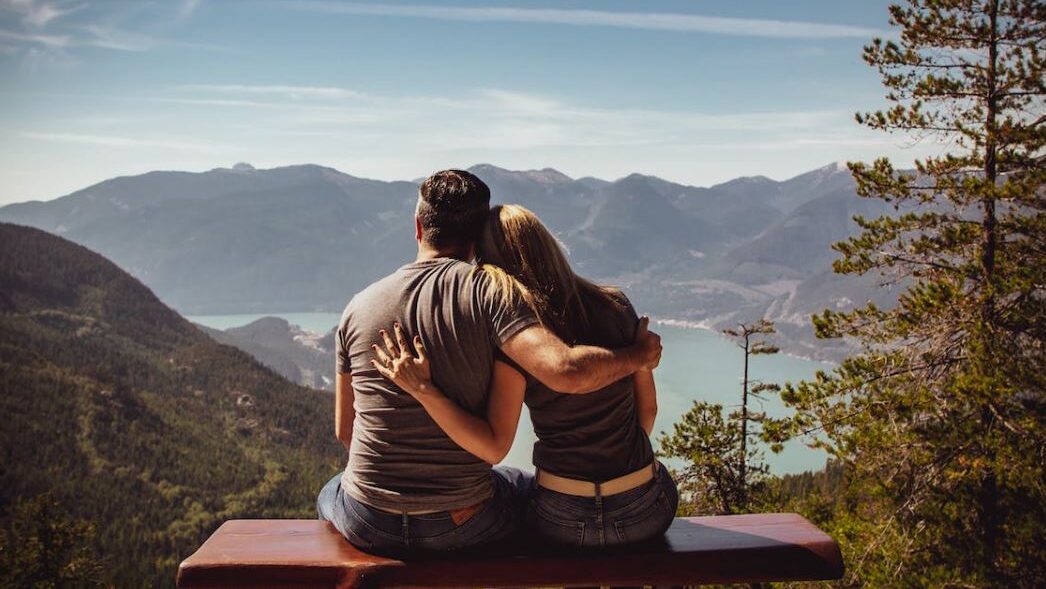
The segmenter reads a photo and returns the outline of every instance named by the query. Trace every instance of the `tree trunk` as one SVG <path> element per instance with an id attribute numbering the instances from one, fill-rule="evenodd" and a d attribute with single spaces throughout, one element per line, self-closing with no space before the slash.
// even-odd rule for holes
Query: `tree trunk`
<path id="1" fill-rule="evenodd" d="M 978 516 L 983 542 L 981 569 L 987 580 L 994 578 L 1001 532 L 997 482 L 994 470 L 994 456 L 990 434 L 995 419 L 990 404 L 993 394 L 995 373 L 992 355 L 995 349 L 994 340 L 996 317 L 995 269 L 998 239 L 995 187 L 998 175 L 997 164 L 997 103 L 998 17 L 998 0 L 989 0 L 987 5 L 990 29 L 986 87 L 985 153 L 984 170 L 986 193 L 982 200 L 982 244 L 981 267 L 983 296 L 981 312 L 980 344 L 983 348 L 980 354 L 981 372 L 988 386 L 981 409 L 982 438 L 985 442 L 984 450 L 987 461 L 987 471 L 983 474 L 978 494 Z"/>
<path id="2" fill-rule="evenodd" d="M 746 476 L 747 464 L 747 414 L 748 386 L 749 382 L 748 373 L 750 349 L 749 342 L 749 337 L 746 333 L 745 339 L 744 352 L 743 393 L 742 393 L 741 416 L 740 462 L 739 468 L 741 496 L 740 499 L 740 508 L 742 512 L 747 511 L 747 505 L 748 493 Z"/>

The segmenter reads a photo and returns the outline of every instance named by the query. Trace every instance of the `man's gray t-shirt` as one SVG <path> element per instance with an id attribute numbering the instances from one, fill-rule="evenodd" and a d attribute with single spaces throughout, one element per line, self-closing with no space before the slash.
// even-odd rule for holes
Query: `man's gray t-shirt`
<path id="1" fill-rule="evenodd" d="M 414 398 L 380 375 L 369 362 L 375 358 L 371 345 L 380 342 L 379 329 L 391 330 L 394 322 L 400 322 L 408 338 L 420 334 L 430 358 L 433 383 L 452 400 L 471 414 L 485 416 L 496 347 L 538 320 L 524 303 L 506 306 L 488 275 L 465 262 L 448 257 L 411 262 L 357 294 L 347 305 L 336 333 L 336 359 L 338 373 L 351 373 L 356 413 L 347 467 L 341 485 L 355 500 L 385 510 L 452 510 L 469 506 L 492 496 L 490 465 L 458 446 L 441 429 Z"/>

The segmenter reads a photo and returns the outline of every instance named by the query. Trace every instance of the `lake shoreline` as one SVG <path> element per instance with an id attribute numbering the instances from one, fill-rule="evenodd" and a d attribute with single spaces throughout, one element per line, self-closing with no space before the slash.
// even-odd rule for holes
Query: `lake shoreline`
<path id="1" fill-rule="evenodd" d="M 317 337 L 327 335 L 337 324 L 336 318 L 328 328 L 317 329 L 316 317 L 340 317 L 341 311 L 333 312 L 301 311 L 296 312 L 247 313 L 235 314 L 182 314 L 187 320 L 215 329 L 224 330 L 245 325 L 265 317 L 281 318 L 302 331 Z M 725 341 L 730 341 L 723 333 L 708 322 L 677 319 L 669 317 L 650 317 L 655 324 L 684 329 L 712 332 Z M 819 363 L 828 368 L 837 367 L 838 363 L 813 356 L 782 350 L 779 355 L 805 361 Z M 220 321 L 213 320 L 220 317 Z"/>
<path id="2" fill-rule="evenodd" d="M 652 318 L 650 319 L 656 324 L 686 329 L 695 329 L 713 332 L 726 341 L 732 341 L 720 330 L 712 326 L 705 321 L 698 321 L 680 320 L 668 318 Z M 824 364 L 831 367 L 837 367 L 838 363 L 811 356 L 780 350 L 778 355 L 816 363 Z"/>

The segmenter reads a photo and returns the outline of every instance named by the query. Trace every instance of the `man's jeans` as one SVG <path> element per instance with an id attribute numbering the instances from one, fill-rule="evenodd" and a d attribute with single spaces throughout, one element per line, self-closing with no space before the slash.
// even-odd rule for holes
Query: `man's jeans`
<path id="1" fill-rule="evenodd" d="M 341 486 L 341 473 L 332 478 L 322 489 L 317 500 L 319 519 L 329 521 L 355 546 L 369 553 L 392 556 L 429 552 L 446 552 L 495 543 L 508 537 L 521 527 L 524 508 L 533 484 L 533 476 L 514 468 L 497 466 L 492 469 L 494 495 L 471 517 L 458 526 L 447 511 L 417 515 L 394 514 L 373 508 L 356 500 L 344 492 Z"/>
<path id="2" fill-rule="evenodd" d="M 580 497 L 560 493 L 536 486 L 528 507 L 527 518 L 528 527 L 541 538 L 562 545 L 582 547 L 599 547 L 641 542 L 663 535 L 673 521 L 679 498 L 676 484 L 663 466 L 659 466 L 653 480 L 635 489 L 605 497 Z"/>

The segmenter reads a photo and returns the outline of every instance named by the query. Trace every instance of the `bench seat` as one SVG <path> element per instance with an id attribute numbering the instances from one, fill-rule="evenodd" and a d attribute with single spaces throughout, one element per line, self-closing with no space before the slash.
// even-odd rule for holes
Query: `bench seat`
<path id="1" fill-rule="evenodd" d="M 177 582 L 181 588 L 247 587 L 320 588 L 389 587 L 481 587 L 639 585 L 678 585 L 839 579 L 844 572 L 839 546 L 827 535 L 798 514 L 782 513 L 684 518 L 677 518 L 663 540 L 641 545 L 591 552 L 556 550 L 507 551 L 482 555 L 468 554 L 403 561 L 371 555 L 354 548 L 328 523 L 315 520 L 235 520 L 224 522 L 198 550 L 180 564 Z"/>

